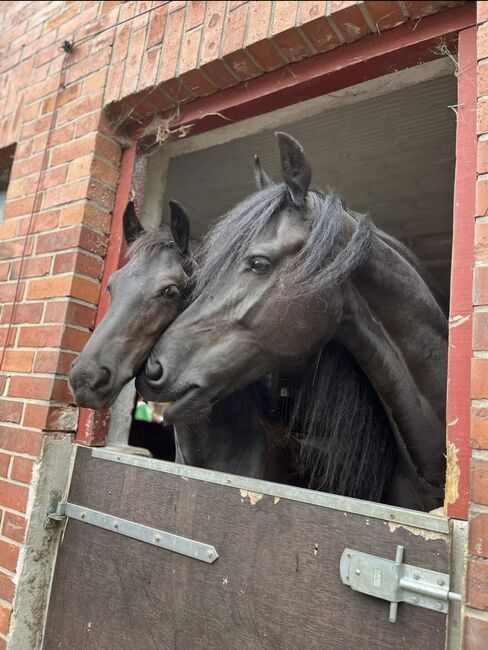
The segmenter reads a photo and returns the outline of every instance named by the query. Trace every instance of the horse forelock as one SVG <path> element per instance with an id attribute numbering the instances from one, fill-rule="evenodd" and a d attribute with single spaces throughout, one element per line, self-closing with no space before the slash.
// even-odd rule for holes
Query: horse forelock
<path id="1" fill-rule="evenodd" d="M 347 213 L 340 199 L 332 193 L 326 194 L 311 189 L 308 194 L 305 218 L 310 220 L 311 228 L 307 242 L 294 260 L 293 269 L 293 279 L 298 291 L 315 289 L 318 284 L 337 283 L 345 279 L 368 258 L 372 250 L 375 230 L 373 224 L 365 217 L 356 213 Z M 288 190 L 284 184 L 274 184 L 258 191 L 230 210 L 207 234 L 198 255 L 198 269 L 195 276 L 194 298 L 205 290 L 216 286 L 244 255 L 255 238 L 259 236 L 272 220 L 289 202 Z M 359 224 L 349 241 L 343 241 L 345 219 L 348 214 Z M 337 245 L 342 242 L 342 249 Z"/>

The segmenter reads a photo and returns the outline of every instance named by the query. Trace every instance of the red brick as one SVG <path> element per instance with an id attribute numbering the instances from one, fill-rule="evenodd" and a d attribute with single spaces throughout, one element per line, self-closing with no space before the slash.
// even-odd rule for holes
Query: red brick
<path id="1" fill-rule="evenodd" d="M 52 116 L 49 114 L 31 121 L 32 122 L 25 123 L 21 130 L 20 139 L 28 139 L 48 131 L 52 124 Z"/>
<path id="2" fill-rule="evenodd" d="M 18 456 L 14 456 L 13 460 L 10 474 L 10 478 L 17 481 L 30 484 L 32 478 L 34 460 Z"/>
<path id="3" fill-rule="evenodd" d="M 484 350 L 488 349 L 488 312 L 475 312 L 473 315 L 473 350 Z"/>
<path id="4" fill-rule="evenodd" d="M 325 1 L 320 2 L 302 2 L 300 18 L 302 31 L 318 52 L 324 52 L 335 48 L 342 44 L 325 17 Z"/>
<path id="5" fill-rule="evenodd" d="M 27 427 L 42 429 L 45 427 L 48 414 L 48 406 L 30 403 L 26 403 L 23 419 L 23 425 Z M 38 354 L 57 354 L 55 353 L 39 352 Z"/>
<path id="6" fill-rule="evenodd" d="M 469 544 L 469 552 L 473 555 L 488 558 L 488 514 L 484 513 L 478 513 L 480 514 L 473 515 L 470 521 Z"/>
<path id="7" fill-rule="evenodd" d="M 484 610 L 488 609 L 488 590 L 486 586 L 488 583 L 488 562 L 481 560 L 470 560 L 468 563 L 467 590 L 467 600 L 468 604 L 475 608 Z"/>
<path id="8" fill-rule="evenodd" d="M 10 263 L 2 263 L 4 264 L 0 264 L 0 281 L 4 281 L 8 279 L 10 268 Z"/>
<path id="9" fill-rule="evenodd" d="M 337 27 L 348 43 L 355 41 L 369 33 L 369 28 L 356 2 L 332 1 L 327 4 L 328 15 L 330 15 Z"/>
<path id="10" fill-rule="evenodd" d="M 165 5 L 158 7 L 152 11 L 150 18 L 150 24 L 146 48 L 149 49 L 162 42 L 168 9 L 167 3 Z"/>
<path id="11" fill-rule="evenodd" d="M 203 1 L 190 1 L 188 4 L 186 29 L 190 30 L 202 24 L 204 19 L 205 13 L 205 7 L 206 3 Z"/>
<path id="12" fill-rule="evenodd" d="M 92 134 L 81 139 L 59 145 L 51 151 L 50 161 L 50 165 L 53 166 L 68 162 L 86 155 L 93 152 L 95 142 L 95 138 Z"/>
<path id="13" fill-rule="evenodd" d="M 477 220 L 475 228 L 475 254 L 476 260 L 481 261 L 488 261 L 488 223 L 481 223 Z"/>
<path id="14" fill-rule="evenodd" d="M 43 437 L 41 433 L 33 431 L 29 431 L 24 428 L 15 427 L 0 425 L 0 447 L 10 451 L 27 454 L 33 456 L 39 456 L 42 446 Z M 15 379 L 21 378 L 12 378 L 11 382 Z"/>
<path id="15" fill-rule="evenodd" d="M 473 299 L 475 305 L 488 305 L 488 266 L 479 266 L 474 268 L 474 280 Z"/>
<path id="16" fill-rule="evenodd" d="M 73 272 L 96 279 L 100 279 L 103 269 L 103 261 L 98 257 L 92 256 L 82 252 L 74 252 L 58 253 L 55 258 L 53 270 L 53 274 Z"/>
<path id="17" fill-rule="evenodd" d="M 76 122 L 76 130 L 75 134 L 76 138 L 82 137 L 90 133 L 97 131 L 101 133 L 109 134 L 112 127 L 109 117 L 105 112 L 98 111 L 78 119 Z"/>
<path id="18" fill-rule="evenodd" d="M 6 350 L 2 365 L 2 369 L 7 372 L 31 372 L 34 355 L 33 352 L 17 350 Z"/>
<path id="19" fill-rule="evenodd" d="M 225 33 L 225 37 L 223 41 L 221 53 L 224 57 L 228 54 L 242 48 L 244 43 L 248 11 L 248 7 L 245 6 L 229 14 Z"/>
<path id="20" fill-rule="evenodd" d="M 12 602 L 14 596 L 15 590 L 15 585 L 11 577 L 0 571 L 0 598 L 6 601 Z"/>
<path id="21" fill-rule="evenodd" d="M 63 185 L 65 183 L 67 174 L 68 166 L 66 165 L 62 165 L 51 169 L 49 169 L 43 172 L 40 187 L 41 190 L 45 190 L 51 188 L 55 186 Z"/>
<path id="22" fill-rule="evenodd" d="M 200 55 L 200 64 L 203 65 L 219 57 L 220 46 L 223 28 L 223 24 L 225 12 L 225 2 L 217 0 L 207 5 L 207 11 L 204 23 L 203 36 L 203 40 Z"/>
<path id="23" fill-rule="evenodd" d="M 272 36 L 289 29 L 295 28 L 297 12 L 300 4 L 296 2 L 284 1 L 278 1 L 274 3 L 274 10 L 272 30 L 271 29 Z"/>
<path id="24" fill-rule="evenodd" d="M 5 326 L 0 328 L 0 346 L 10 347 L 14 345 L 17 333 L 17 328 L 15 327 Z M 2 368 L 5 366 L 2 364 Z M 8 342 L 7 339 L 7 334 L 8 336 Z M 4 361 L 5 364 L 5 358 Z"/>
<path id="25" fill-rule="evenodd" d="M 36 355 L 34 366 L 34 371 L 41 373 L 54 373 L 62 375 L 67 375 L 71 366 L 72 361 L 78 356 L 74 352 L 58 351 L 51 351 L 39 350 Z M 24 417 L 24 425 L 25 421 L 25 414 Z"/>
<path id="26" fill-rule="evenodd" d="M 458 3 L 446 1 L 430 1 L 423 0 L 413 1 L 409 0 L 405 5 L 408 11 L 410 18 L 418 18 L 432 14 L 450 6 L 453 6 Z"/>
<path id="27" fill-rule="evenodd" d="M 10 463 L 10 461 L 12 457 L 10 454 L 4 453 L 0 453 L 0 476 L 7 477 Z"/>
<path id="28" fill-rule="evenodd" d="M 171 13 L 167 20 L 166 37 L 163 46 L 163 50 L 161 58 L 161 68 L 158 76 L 160 81 L 164 81 L 174 78 L 176 73 L 176 67 L 178 59 L 182 35 L 184 19 L 184 12 Z"/>
<path id="29" fill-rule="evenodd" d="M 38 155 L 32 156 L 22 159 L 15 159 L 11 171 L 10 179 L 14 179 L 21 178 L 39 173 L 42 167 L 43 159 L 43 153 Z"/>
<path id="30" fill-rule="evenodd" d="M 5 323 L 11 322 L 16 324 L 35 323 L 40 322 L 43 309 L 42 303 L 32 304 L 20 304 L 16 303 L 14 311 L 12 305 L 5 305 L 2 311 L 1 320 L 0 322 Z M 12 315 L 12 309 L 14 312 Z"/>
<path id="31" fill-rule="evenodd" d="M 30 280 L 27 291 L 27 299 L 31 300 L 56 297 L 69 295 L 72 282 L 72 276 L 59 276 Z"/>
<path id="32" fill-rule="evenodd" d="M 74 399 L 72 394 L 69 388 L 67 380 L 57 379 L 59 380 L 55 380 L 53 387 L 52 399 L 58 402 L 70 403 L 74 404 Z"/>
<path id="33" fill-rule="evenodd" d="M 370 15 L 376 26 L 378 33 L 404 23 L 406 19 L 403 15 L 398 2 L 388 1 L 383 0 L 375 1 L 368 0 L 365 4 Z"/>
<path id="34" fill-rule="evenodd" d="M 29 492 L 28 488 L 24 486 L 20 486 L 7 480 L 0 480 L 0 505 L 4 506 L 10 509 L 16 510 L 20 512 L 25 512 L 26 509 Z M 6 566 L 2 563 L 1 552 L 0 553 L 0 565 Z"/>
<path id="35" fill-rule="evenodd" d="M 146 30 L 142 29 L 132 33 L 132 35 L 127 56 L 123 82 L 124 94 L 129 95 L 135 92 L 138 88 L 138 81 L 141 68 L 146 36 Z"/>
<path id="36" fill-rule="evenodd" d="M 3 282 L 0 286 L 0 303 L 10 302 L 14 301 L 19 294 L 17 284 L 17 282 Z"/>
<path id="37" fill-rule="evenodd" d="M 87 77 L 84 81 L 83 91 L 85 95 L 89 95 L 97 90 L 103 89 L 105 85 L 107 77 L 107 70 L 101 70 L 94 73 Z"/>
<path id="38" fill-rule="evenodd" d="M 95 227 L 100 230 L 104 230 L 104 232 L 108 232 L 110 223 L 109 216 L 90 203 L 85 202 L 81 202 L 74 205 L 68 206 L 62 209 L 61 213 L 60 224 L 61 227 L 83 223 L 88 226 Z M 90 211 L 93 215 L 88 215 Z"/>
<path id="39" fill-rule="evenodd" d="M 62 347 L 65 349 L 74 351 L 79 352 L 83 349 L 87 342 L 90 336 L 90 333 L 84 330 L 80 330 L 72 327 L 66 327 L 65 330 L 62 342 Z"/>
<path id="40" fill-rule="evenodd" d="M 471 493 L 472 501 L 478 504 L 488 505 L 488 461 L 480 459 L 473 459 L 471 466 L 471 476 L 472 480 Z"/>
<path id="41" fill-rule="evenodd" d="M 0 243 L 0 259 L 19 257 L 25 252 L 26 255 L 30 255 L 32 251 L 33 245 L 33 238 L 31 238 L 26 242 L 24 238 L 22 239 L 9 242 Z"/>
<path id="42" fill-rule="evenodd" d="M 47 209 L 56 206 L 86 198 L 89 181 L 88 179 L 83 179 L 78 181 L 66 184 L 63 184 L 62 188 L 56 187 L 46 191 L 44 194 L 43 209 Z"/>
<path id="43" fill-rule="evenodd" d="M 14 401 L 10 400 L 0 399 L 0 420 L 4 422 L 8 422 L 18 424 L 20 423 L 22 418 L 23 404 L 22 402 Z"/>
<path id="44" fill-rule="evenodd" d="M 34 207 L 35 196 L 32 195 L 28 197 L 15 200 L 9 201 L 5 204 L 4 213 L 4 218 L 8 218 L 26 215 L 31 213 Z"/>
<path id="45" fill-rule="evenodd" d="M 478 24 L 488 20 L 488 2 L 484 1 L 480 1 L 476 3 L 477 5 L 477 22 Z"/>
<path id="46" fill-rule="evenodd" d="M 9 631 L 10 625 L 10 621 L 12 610 L 11 608 L 4 605 L 0 603 L 0 633 L 7 635 Z M 13 555 L 8 553 L 4 548 L 5 544 L 4 542 L 0 548 L 0 564 L 11 570 L 15 570 L 18 553 L 15 557 L 15 563 L 13 569 L 6 565 L 8 564 L 11 565 L 13 560 Z M 5 556 L 6 563 L 3 561 Z"/>
<path id="47" fill-rule="evenodd" d="M 22 397 L 32 399 L 46 400 L 50 398 L 52 393 L 53 382 L 52 378 L 17 376 L 11 378 L 8 392 L 9 396 L 16 397 Z"/>
<path id="48" fill-rule="evenodd" d="M 312 53 L 307 46 L 305 42 L 302 38 L 299 31 L 294 28 L 277 34 L 273 37 L 273 42 L 278 46 L 280 50 L 289 62 L 294 62 L 310 56 Z"/>
<path id="49" fill-rule="evenodd" d="M 463 650 L 485 650 L 488 646 L 488 621 L 467 614 L 464 619 L 464 637 Z M 485 3 L 477 3 L 481 5 Z"/>
<path id="50" fill-rule="evenodd" d="M 56 14 L 51 18 L 44 24 L 44 32 L 47 32 L 58 27 L 72 18 L 78 14 L 80 10 L 81 3 L 70 3 L 64 10 Z"/>
<path id="51" fill-rule="evenodd" d="M 58 112 L 57 124 L 61 125 L 72 120 L 101 109 L 102 107 L 103 95 L 103 91 L 99 90 L 87 96 L 84 96 L 79 99 L 69 103 Z"/>
<path id="52" fill-rule="evenodd" d="M 216 92 L 218 90 L 217 86 L 212 83 L 209 78 L 200 73 L 198 70 L 191 70 L 182 74 L 181 78 L 186 85 L 188 87 L 195 97 L 205 97 Z"/>
<path id="53" fill-rule="evenodd" d="M 42 102 L 41 115 L 52 111 L 57 104 L 58 109 L 67 104 L 80 97 L 82 85 L 81 82 L 77 83 L 71 84 L 50 96 Z M 56 120 L 56 124 L 60 124 L 63 120 L 60 121 Z"/>
<path id="54" fill-rule="evenodd" d="M 78 407 L 70 406 L 63 406 L 61 407 L 57 407 L 50 409 L 48 419 L 46 425 L 46 430 L 53 431 L 76 432 L 78 424 L 78 417 L 79 411 Z"/>
<path id="55" fill-rule="evenodd" d="M 473 447 L 477 448 L 488 449 L 488 407 L 482 407 L 472 406 L 471 423 L 471 442 Z"/>
<path id="56" fill-rule="evenodd" d="M 478 96 L 484 96 L 488 94 L 488 63 L 480 64 L 478 66 L 477 82 L 478 81 Z"/>
<path id="57" fill-rule="evenodd" d="M 17 221 L 13 220 L 10 220 L 0 224 L 0 239 L 4 240 L 5 239 L 9 239 L 15 237 L 17 225 Z M 12 185 L 12 181 L 9 186 L 9 197 L 10 195 L 10 186 Z"/>
<path id="58" fill-rule="evenodd" d="M 13 513 L 5 512 L 4 521 L 2 528 L 2 535 L 20 543 L 24 541 L 27 522 L 25 517 Z"/>
<path id="59" fill-rule="evenodd" d="M 46 312 L 44 318 L 44 322 L 48 322 L 67 323 L 86 328 L 92 328 L 96 314 L 96 308 L 71 301 L 57 301 L 46 304 Z"/>
<path id="60" fill-rule="evenodd" d="M 126 56 L 129 45 L 129 41 L 131 30 L 131 23 L 127 23 L 122 25 L 117 28 L 113 49 L 111 67 L 115 64 L 125 61 Z"/>
<path id="61" fill-rule="evenodd" d="M 111 48 L 107 47 L 90 54 L 86 53 L 79 62 L 70 65 L 70 66 L 67 70 L 66 79 L 67 83 L 71 83 L 87 76 L 105 67 L 110 61 Z M 107 34 L 105 38 L 111 38 L 111 34 Z M 90 48 L 91 43 L 87 42 L 87 47 Z"/>
<path id="62" fill-rule="evenodd" d="M 44 326 L 27 326 L 20 329 L 18 340 L 18 345 L 22 347 L 58 347 L 61 341 L 62 335 L 62 326 L 46 325 Z"/>
<path id="63" fill-rule="evenodd" d="M 42 234 L 37 237 L 36 254 L 57 251 L 62 251 L 69 248 L 78 247 L 93 253 L 100 255 L 104 255 L 106 251 L 106 246 L 107 242 L 105 237 L 83 226 L 76 226 L 78 227 L 67 228 L 47 234 Z"/>
<path id="64" fill-rule="evenodd" d="M 93 175 L 89 180 L 88 188 L 86 192 L 86 196 L 89 200 L 93 200 L 103 208 L 111 211 L 113 208 L 115 197 L 115 189 L 108 187 L 104 184 L 98 182 Z"/>
<path id="65" fill-rule="evenodd" d="M 23 278 L 39 277 L 47 275 L 51 269 L 52 256 L 44 256 L 46 257 L 24 258 L 22 265 L 21 276 Z M 12 266 L 10 277 L 15 280 L 18 277 L 20 269 L 20 262 L 15 262 Z"/>
<path id="66" fill-rule="evenodd" d="M 271 3 L 257 2 L 250 3 L 248 28 L 246 40 L 246 46 L 257 61 L 265 71 L 270 71 L 284 66 L 286 62 L 282 56 L 267 38 L 272 7 Z"/>
<path id="67" fill-rule="evenodd" d="M 121 155 L 121 147 L 115 140 L 107 138 L 102 135 L 98 135 L 96 138 L 95 147 L 95 154 L 107 161 L 115 167 L 118 167 Z"/>

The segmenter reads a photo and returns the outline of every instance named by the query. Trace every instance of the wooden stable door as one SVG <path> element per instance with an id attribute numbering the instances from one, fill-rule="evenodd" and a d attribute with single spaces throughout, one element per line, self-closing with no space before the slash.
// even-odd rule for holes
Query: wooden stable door
<path id="1" fill-rule="evenodd" d="M 438 650 L 446 647 L 447 622 L 454 630 L 458 605 L 438 595 L 449 591 L 450 554 L 449 523 L 445 518 L 152 460 L 78 447 L 67 501 L 55 497 L 52 516 L 66 525 L 57 560 L 43 645 L 45 650 L 80 650 L 98 648 L 105 650 L 245 650 L 257 648 L 273 650 L 366 648 L 371 649 L 412 648 Z M 409 601 L 391 605 L 388 599 L 397 596 Z M 418 607 L 419 602 L 428 602 L 433 609 Z"/>

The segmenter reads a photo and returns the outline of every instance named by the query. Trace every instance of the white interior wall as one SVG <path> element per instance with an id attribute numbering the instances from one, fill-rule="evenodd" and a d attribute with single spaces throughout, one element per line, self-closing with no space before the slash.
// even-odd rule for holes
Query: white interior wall
<path id="1" fill-rule="evenodd" d="M 178 200 L 186 206 L 192 219 L 192 234 L 199 238 L 215 220 L 254 189 L 253 156 L 258 153 L 267 172 L 279 181 L 279 162 L 273 133 L 277 128 L 291 133 L 302 143 L 312 164 L 314 186 L 323 190 L 330 189 L 338 193 L 351 208 L 370 214 L 376 224 L 402 240 L 428 265 L 447 295 L 449 284 L 454 173 L 457 88 L 452 62 L 444 59 L 392 74 L 331 94 L 163 146 L 150 158 L 147 194 L 144 207 L 145 224 L 156 228 L 169 198 Z"/>

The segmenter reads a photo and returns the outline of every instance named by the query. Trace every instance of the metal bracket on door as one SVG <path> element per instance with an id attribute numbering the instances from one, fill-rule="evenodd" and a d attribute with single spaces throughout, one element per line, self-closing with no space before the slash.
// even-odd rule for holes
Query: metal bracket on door
<path id="1" fill-rule="evenodd" d="M 55 522 L 64 521 L 68 518 L 75 519 L 155 546 L 211 564 L 219 557 L 215 547 L 204 543 L 193 540 L 117 517 L 67 502 L 62 500 L 62 491 L 52 489 L 45 526 L 50 528 Z"/>
<path id="2" fill-rule="evenodd" d="M 390 609 L 389 618 L 390 622 L 396 622 L 398 603 L 403 602 L 416 606 L 447 613 L 449 600 L 458 601 L 462 600 L 460 594 L 449 591 L 449 575 L 409 565 L 403 563 L 404 547 L 398 545 L 395 560 L 390 560 L 346 548 L 343 552 L 340 563 L 340 573 L 343 584 L 348 585 L 356 591 L 390 601 Z"/>

